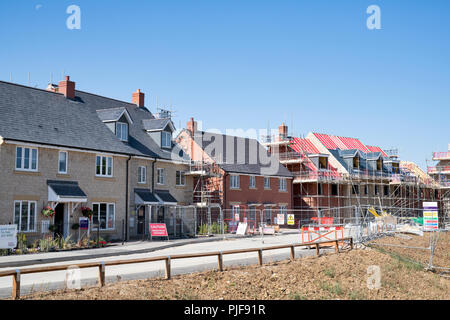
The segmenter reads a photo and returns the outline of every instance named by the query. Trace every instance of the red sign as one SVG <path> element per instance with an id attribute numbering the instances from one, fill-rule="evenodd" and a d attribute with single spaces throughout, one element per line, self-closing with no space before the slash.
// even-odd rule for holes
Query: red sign
<path id="1" fill-rule="evenodd" d="M 150 222 L 149 227 L 151 234 L 151 236 L 163 237 L 167 237 L 168 235 L 166 227 L 166 224 L 157 224 L 151 223 Z"/>

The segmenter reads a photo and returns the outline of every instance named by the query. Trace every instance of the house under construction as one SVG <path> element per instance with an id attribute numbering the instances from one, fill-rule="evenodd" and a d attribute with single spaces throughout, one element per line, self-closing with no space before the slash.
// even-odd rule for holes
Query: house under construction
<path id="1" fill-rule="evenodd" d="M 436 182 L 441 186 L 442 207 L 447 218 L 450 218 L 450 143 L 448 146 L 448 152 L 434 152 L 432 159 L 434 161 L 438 161 L 435 166 L 431 166 L 427 168 L 428 174 L 433 177 Z"/>
<path id="2" fill-rule="evenodd" d="M 306 137 L 300 138 L 289 135 L 287 126 L 283 123 L 279 128 L 277 136 L 267 136 L 265 143 L 271 153 L 279 156 L 280 162 L 293 173 L 293 208 L 298 209 L 318 209 L 325 214 L 337 210 L 334 214 L 343 217 L 351 217 L 354 206 L 365 208 L 372 207 L 399 216 L 415 215 L 422 206 L 423 201 L 441 201 L 441 186 L 414 163 L 399 161 L 397 150 L 384 150 L 376 146 L 365 145 L 359 139 L 316 133 L 309 133 Z"/>

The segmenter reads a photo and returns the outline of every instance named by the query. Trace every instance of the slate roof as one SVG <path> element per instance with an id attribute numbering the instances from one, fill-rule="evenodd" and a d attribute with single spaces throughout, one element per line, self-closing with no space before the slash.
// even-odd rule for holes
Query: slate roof
<path id="1" fill-rule="evenodd" d="M 154 191 L 157 196 L 158 197 L 165 203 L 177 203 L 178 201 L 171 195 L 169 191 L 165 190 L 156 190 Z"/>
<path id="2" fill-rule="evenodd" d="M 142 200 L 143 201 L 149 203 L 159 203 L 159 201 L 153 193 L 148 189 L 141 189 L 135 188 L 134 191 Z"/>
<path id="3" fill-rule="evenodd" d="M 97 113 L 101 121 L 118 121 L 122 115 L 126 112 L 126 108 L 122 107 L 118 107 L 120 108 L 115 108 L 107 109 L 97 110 Z"/>
<path id="4" fill-rule="evenodd" d="M 172 121 L 168 118 L 164 118 L 166 119 L 146 119 L 142 120 L 143 126 L 144 129 L 148 131 L 161 130 L 162 130 Z"/>
<path id="5" fill-rule="evenodd" d="M 220 168 L 227 172 L 248 174 L 292 177 L 292 173 L 280 163 L 278 158 L 271 155 L 268 152 L 256 139 L 246 138 L 201 131 L 195 133 L 196 138 L 201 144 L 202 149 L 218 164 Z"/>
<path id="6" fill-rule="evenodd" d="M 67 181 L 66 181 L 47 180 L 47 185 L 51 187 L 51 188 L 58 196 L 63 197 L 71 197 L 82 198 L 87 197 L 87 196 L 80 187 L 79 187 L 77 182 Z"/>
<path id="7" fill-rule="evenodd" d="M 155 118 L 151 112 L 145 108 L 140 108 L 134 104 L 76 90 L 74 100 L 67 99 L 62 94 L 6 82 L 0 81 L 0 136 L 6 139 L 65 147 L 69 147 L 97 151 L 165 159 L 173 159 L 171 152 L 160 148 L 149 136 L 144 129 L 143 120 L 150 120 Z M 114 134 L 102 121 L 107 118 L 113 118 L 126 109 L 134 123 L 129 125 L 129 142 L 121 142 Z M 189 160 L 188 156 L 183 153 L 183 160 Z"/>

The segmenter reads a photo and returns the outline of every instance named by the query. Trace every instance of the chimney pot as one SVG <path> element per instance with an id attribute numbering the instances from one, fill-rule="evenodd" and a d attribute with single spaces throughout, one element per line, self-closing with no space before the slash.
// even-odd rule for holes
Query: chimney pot
<path id="1" fill-rule="evenodd" d="M 132 94 L 132 103 L 135 104 L 140 107 L 144 107 L 145 103 L 145 94 L 138 89 L 137 90 L 137 91 Z"/>
<path id="2" fill-rule="evenodd" d="M 69 80 L 70 78 L 71 77 L 67 76 L 66 75 L 65 80 L 59 82 L 58 85 L 58 92 L 62 93 L 66 98 L 70 99 L 74 99 L 75 97 L 75 82 Z"/>
<path id="3" fill-rule="evenodd" d="M 193 120 L 195 119 L 192 117 L 191 117 L 189 122 L 187 124 L 186 129 L 192 133 L 190 134 L 194 134 L 197 130 L 197 122 Z"/>

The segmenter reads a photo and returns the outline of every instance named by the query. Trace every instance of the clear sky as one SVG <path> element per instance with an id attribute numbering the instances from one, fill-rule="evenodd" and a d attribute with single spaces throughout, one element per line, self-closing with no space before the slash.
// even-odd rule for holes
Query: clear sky
<path id="1" fill-rule="evenodd" d="M 131 93 L 139 88 L 146 93 L 146 101 L 151 111 L 155 113 L 156 95 L 161 106 L 174 105 L 176 127 L 183 127 L 191 116 L 202 121 L 204 129 L 257 129 L 276 128 L 283 120 L 296 136 L 305 135 L 311 131 L 360 138 L 363 143 L 380 146 L 385 149 L 398 148 L 401 158 L 416 162 L 424 169 L 433 151 L 446 151 L 450 140 L 450 1 L 398 0 L 263 1 L 241 0 L 176 1 L 24 0 L 1 0 L 0 5 L 0 80 L 16 82 L 27 86 L 30 71 L 32 86 L 45 88 L 52 74 L 54 83 L 61 79 L 63 71 L 75 81 L 77 89 L 131 102 Z M 81 8 L 81 29 L 69 30 L 66 25 L 68 6 L 74 4 Z M 381 12 L 381 30 L 369 30 L 366 25 L 369 5 L 379 5 Z"/>

